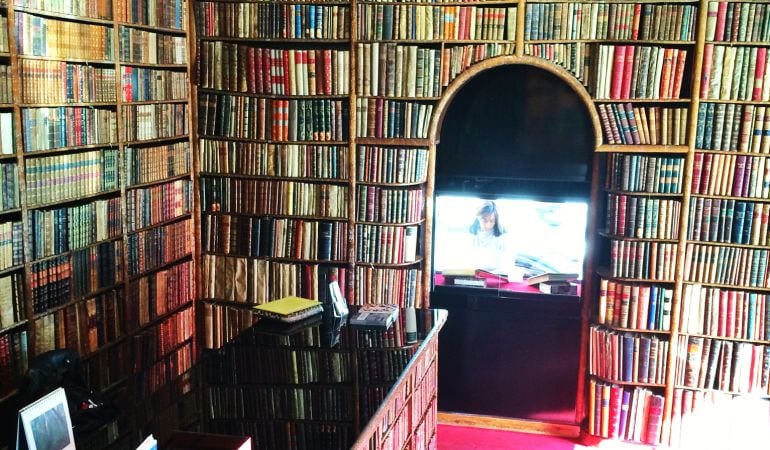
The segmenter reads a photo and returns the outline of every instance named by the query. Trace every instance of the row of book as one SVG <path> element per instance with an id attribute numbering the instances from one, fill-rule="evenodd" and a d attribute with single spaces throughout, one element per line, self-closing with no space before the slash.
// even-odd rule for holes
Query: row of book
<path id="1" fill-rule="evenodd" d="M 675 378 L 676 385 L 693 388 L 714 389 L 736 393 L 768 395 L 770 391 L 770 346 L 741 342 L 735 342 L 698 336 L 679 336 Z"/>
<path id="2" fill-rule="evenodd" d="M 245 3 L 196 2 L 196 25 L 201 37 L 218 37 L 264 39 L 317 39 L 340 40 L 350 38 L 350 8 L 346 5 L 257 3 Z"/>
<path id="3" fill-rule="evenodd" d="M 356 137 L 385 138 L 427 138 L 434 107 L 432 103 L 421 103 L 405 101 L 401 101 L 379 98 L 356 98 Z"/>
<path id="4" fill-rule="evenodd" d="M 118 339 L 110 348 L 111 351 L 97 352 L 81 362 L 81 369 L 84 381 L 91 388 L 103 390 L 114 385 L 120 381 L 125 380 L 126 376 L 131 373 L 130 343 L 127 339 L 123 340 Z M 54 349 L 55 343 L 51 343 L 46 349 Z M 119 389 L 115 393 L 126 393 Z"/>
<path id="5" fill-rule="evenodd" d="M 412 45 L 399 45 L 395 43 L 357 43 L 357 95 L 366 96 L 423 97 L 437 97 L 441 96 L 440 87 L 440 78 L 442 66 L 441 58 L 442 54 L 441 49 L 420 47 Z"/>
<path id="6" fill-rule="evenodd" d="M 186 72 L 176 72 L 176 71 L 124 66 L 121 70 L 122 91 L 123 95 L 122 100 L 126 102 L 145 101 L 182 100 L 187 99 L 189 95 L 189 80 Z"/>
<path id="7" fill-rule="evenodd" d="M 135 330 L 166 314 L 191 302 L 193 298 L 193 291 L 192 264 L 189 260 L 168 268 L 152 273 L 131 282 L 128 299 L 125 309 L 125 324 L 126 330 Z"/>
<path id="8" fill-rule="evenodd" d="M 596 77 L 590 89 L 595 99 L 677 99 L 681 98 L 685 66 L 687 62 L 688 50 L 653 46 L 613 45 L 599 45 L 596 63 Z"/>
<path id="9" fill-rule="evenodd" d="M 352 369 L 353 359 L 352 352 L 329 348 L 327 352 L 318 347 L 311 345 L 306 348 L 288 348 L 284 345 L 266 346 L 261 338 L 265 335 L 278 338 L 285 343 L 295 335 L 277 336 L 273 334 L 261 333 L 257 329 L 255 333 L 239 337 L 238 344 L 231 344 L 225 352 L 206 359 L 204 366 L 206 379 L 212 384 L 236 386 L 241 385 L 268 385 L 260 389 L 268 389 L 273 385 L 284 385 L 288 387 L 310 384 L 334 384 L 336 389 L 352 392 L 353 373 Z M 295 334 L 302 336 L 319 332 L 317 327 L 310 327 Z"/>
<path id="10" fill-rule="evenodd" d="M 296 182 L 292 181 L 272 180 L 262 182 L 258 180 L 248 179 L 203 177 L 200 181 L 201 207 L 203 211 L 257 215 L 285 215 L 312 216 L 334 218 L 345 218 L 348 213 L 348 186 Z"/>
<path id="11" fill-rule="evenodd" d="M 13 100 L 12 77 L 12 70 L 10 65 L 4 64 L 0 64 L 0 103 L 11 103 Z"/>
<path id="12" fill-rule="evenodd" d="M 27 373 L 28 365 L 27 334 L 26 330 L 13 331 L 0 335 L 0 395 L 5 396 L 14 392 L 22 378 Z"/>
<path id="13" fill-rule="evenodd" d="M 674 280 L 678 244 L 674 243 L 618 240 L 613 239 L 610 243 L 611 250 L 610 263 L 610 272 L 613 277 L 645 279 L 665 281 Z"/>
<path id="14" fill-rule="evenodd" d="M 670 344 L 666 337 L 653 334 L 645 334 L 613 331 L 593 324 L 589 329 L 590 351 L 589 374 L 611 381 L 652 384 L 664 384 L 666 380 L 666 373 Z"/>
<path id="15" fill-rule="evenodd" d="M 118 3 L 115 13 L 119 21 L 136 24 L 138 24 L 183 30 L 187 28 L 187 24 L 188 4 L 186 0 L 135 0 Z M 106 3 L 112 3 L 108 0 L 105 0 Z"/>
<path id="16" fill-rule="evenodd" d="M 198 68 L 201 88 L 260 94 L 285 95 L 347 95 L 350 91 L 350 52 L 346 50 L 328 49 L 299 49 L 265 48 L 220 41 L 200 41 L 201 47 Z"/>
<path id="17" fill-rule="evenodd" d="M 29 212 L 29 225 L 31 229 L 31 256 L 33 260 L 85 247 L 98 242 L 122 236 L 121 202 L 119 197 L 110 199 L 98 200 L 78 205 L 51 209 L 33 210 Z"/>
<path id="18" fill-rule="evenodd" d="M 4 222 L 0 224 L 0 271 L 22 264 L 24 262 L 22 222 Z"/>
<path id="19" fill-rule="evenodd" d="M 27 104 L 50 103 L 80 103 L 103 102 L 116 102 L 115 81 L 115 69 L 111 68 L 72 63 L 60 61 L 20 59 L 20 74 L 22 89 L 22 101 Z"/>
<path id="20" fill-rule="evenodd" d="M 368 186 L 358 185 L 357 220 L 369 222 L 394 223 L 404 223 L 417 222 L 423 219 L 424 198 L 422 188 L 402 189 L 393 189 L 376 186 Z"/>
<path id="21" fill-rule="evenodd" d="M 242 331 L 251 326 L 254 322 L 258 320 L 256 313 L 252 310 L 231 307 L 230 305 L 214 303 L 203 301 L 203 330 L 199 330 L 203 335 L 203 348 L 208 349 L 218 349 L 226 342 L 230 341 L 236 336 L 240 335 Z"/>
<path id="22" fill-rule="evenodd" d="M 132 336 L 131 340 L 133 367 L 135 373 L 148 369 L 155 363 L 165 357 L 192 338 L 195 329 L 194 308 L 188 307 L 165 318 L 160 322 Z"/>
<path id="23" fill-rule="evenodd" d="M 177 36 L 153 32 L 120 25 L 118 36 L 119 40 L 119 61 L 129 63 L 156 64 L 183 65 L 187 63 L 187 38 L 183 36 Z"/>
<path id="24" fill-rule="evenodd" d="M 123 106 L 123 141 L 136 141 L 182 137 L 188 133 L 188 119 L 189 109 L 187 103 L 130 105 Z"/>
<path id="25" fill-rule="evenodd" d="M 572 39 L 589 40 L 639 40 L 690 41 L 694 40 L 697 5 L 678 5 L 670 4 L 664 5 L 633 3 L 620 4 L 560 3 L 538 3 L 527 5 L 525 20 L 525 40 L 545 40 L 549 39 L 566 40 Z"/>
<path id="26" fill-rule="evenodd" d="M 11 273 L 0 277 L 0 329 L 8 328 L 25 319 L 25 310 L 23 302 L 24 278 L 22 273 Z"/>
<path id="27" fill-rule="evenodd" d="M 15 209 L 20 207 L 18 169 L 18 164 L 14 162 L 10 162 L 6 163 L 0 163 L 0 211 Z"/>
<path id="28" fill-rule="evenodd" d="M 353 389 L 319 387 L 311 385 L 305 386 L 266 386 L 238 385 L 234 386 L 214 385 L 207 390 L 211 401 L 210 412 L 212 420 L 232 420 L 235 415 L 236 420 L 292 421 L 297 420 L 345 422 L 352 422 L 355 411 L 353 407 Z"/>
<path id="29" fill-rule="evenodd" d="M 192 367 L 193 363 L 193 346 L 192 342 L 187 342 L 146 369 L 137 374 L 135 385 L 135 393 L 137 397 L 143 399 L 157 393 L 163 388 L 169 389 L 174 389 L 178 383 L 185 383 L 183 375 L 187 373 Z"/>
<path id="30" fill-rule="evenodd" d="M 54 326 L 45 330 L 40 330 L 44 335 L 35 335 L 36 339 L 53 339 L 57 348 L 71 348 L 77 350 L 82 357 L 89 355 L 98 350 L 101 346 L 111 343 L 123 336 L 123 309 L 124 301 L 122 292 L 118 290 L 113 290 L 95 297 L 86 299 L 49 315 L 54 318 Z"/>
<path id="31" fill-rule="evenodd" d="M 715 199 L 699 197 L 691 197 L 687 239 L 708 242 L 717 242 L 752 245 L 768 245 L 768 215 L 770 215 L 770 205 L 763 203 L 745 202 L 732 199 Z"/>
<path id="32" fill-rule="evenodd" d="M 572 42 L 570 43 L 529 43 L 525 44 L 524 53 L 526 55 L 538 57 L 554 63 L 563 68 L 575 76 L 583 85 L 588 86 L 590 80 L 592 80 L 595 69 L 592 62 L 592 55 L 595 53 L 591 44 L 584 42 Z"/>
<path id="33" fill-rule="evenodd" d="M 139 147 L 133 146 L 125 148 L 126 168 L 125 178 L 127 186 L 154 182 L 187 174 L 191 171 L 191 158 L 188 141 L 182 141 L 176 143 L 147 147 Z"/>
<path id="34" fill-rule="evenodd" d="M 202 251 L 252 257 L 266 257 L 340 261 L 347 259 L 347 222 L 324 222 L 296 219 L 288 219 L 269 217 L 255 217 L 205 214 L 201 220 Z"/>
<path id="35" fill-rule="evenodd" d="M 26 160 L 26 191 L 28 206 L 32 207 L 40 205 L 68 200 L 115 190 L 119 188 L 118 163 L 118 151 L 114 149 L 106 149 L 73 154 L 66 154 Z"/>
<path id="36" fill-rule="evenodd" d="M 27 108 L 22 109 L 24 152 L 42 151 L 66 147 L 74 147 L 103 144 L 107 146 L 116 143 L 118 135 L 117 126 L 117 114 L 115 110 L 103 108 L 79 107 L 63 107 Z"/>
<path id="37" fill-rule="evenodd" d="M 444 6 L 373 4 L 358 5 L 358 18 L 357 39 L 370 41 L 405 40 L 429 41 L 434 40 L 515 40 L 516 30 L 516 7 Z"/>
<path id="38" fill-rule="evenodd" d="M 514 55 L 514 43 L 494 43 L 474 44 L 447 46 L 443 49 L 442 57 L 441 76 L 441 86 L 445 87 L 461 73 L 473 64 L 480 61 L 497 56 L 508 55 Z"/>
<path id="39" fill-rule="evenodd" d="M 396 382 L 409 362 L 414 352 L 414 348 L 394 348 L 383 351 L 381 350 L 364 350 L 358 351 L 356 357 L 361 376 L 360 382 L 369 383 Z"/>
<path id="40" fill-rule="evenodd" d="M 15 28 L 17 50 L 20 55 L 98 61 L 113 61 L 113 53 L 114 31 L 111 27 L 58 20 L 21 12 L 17 12 Z"/>
<path id="41" fill-rule="evenodd" d="M 129 232 L 148 227 L 186 215 L 192 211 L 193 195 L 192 182 L 187 178 L 145 188 L 134 189 L 126 191 L 126 208 L 127 228 Z"/>
<path id="42" fill-rule="evenodd" d="M 717 337 L 752 340 L 757 341 L 767 341 L 770 334 L 770 306 L 767 301 L 767 294 L 747 291 L 712 287 L 705 287 L 698 284 L 685 284 L 682 296 L 679 328 L 682 332 Z"/>
<path id="43" fill-rule="evenodd" d="M 765 156 L 750 156 L 732 153 L 704 153 L 696 152 L 693 160 L 691 194 L 716 195 L 749 198 L 770 198 L 770 163 Z"/>
<path id="44" fill-rule="evenodd" d="M 418 251 L 418 242 L 419 227 L 414 225 L 406 226 L 394 226 L 364 225 L 358 224 L 356 228 L 356 257 L 359 262 L 380 264 L 399 264 L 415 262 L 420 255 Z"/>
<path id="45" fill-rule="evenodd" d="M 707 99 L 757 101 L 766 101 L 770 100 L 770 66 L 770 60 L 767 56 L 767 48 L 743 46 L 737 47 L 709 44 L 705 44 L 703 52 L 703 74 L 700 81 L 700 99 Z"/>
<path id="46" fill-rule="evenodd" d="M 299 144 L 282 144 L 215 140 L 202 138 L 199 142 L 200 152 L 200 169 L 203 174 L 223 174 L 299 178 L 333 179 L 344 180 L 348 178 L 349 165 L 348 146 Z"/>
<path id="47" fill-rule="evenodd" d="M 631 195 L 607 193 L 607 233 L 614 236 L 621 236 L 646 239 L 678 239 L 681 204 L 680 200 L 654 198 Z"/>
<path id="48" fill-rule="evenodd" d="M 630 103 L 614 103 L 612 104 L 597 104 L 606 143 L 611 144 L 642 145 L 687 145 L 688 113 L 687 108 L 649 107 L 634 106 Z"/>
<path id="49" fill-rule="evenodd" d="M 77 2 L 56 1 L 46 0 L 13 0 L 14 5 L 28 9 L 71 15 L 81 17 L 109 20 L 113 18 L 113 1 L 109 0 L 85 0 Z"/>
<path id="50" fill-rule="evenodd" d="M 612 153 L 608 156 L 606 170 L 605 185 L 606 189 L 634 192 L 663 193 L 673 193 L 678 194 L 682 192 L 685 159 L 679 156 L 671 157 L 649 156 L 645 155 Z"/>
<path id="51" fill-rule="evenodd" d="M 427 179 L 428 156 L 428 150 L 423 148 L 404 148 L 362 145 L 357 147 L 356 154 L 356 179 L 360 182 L 396 184 L 422 183 Z"/>
<path id="52" fill-rule="evenodd" d="M 598 323 L 602 325 L 646 331 L 671 331 L 671 310 L 674 290 L 670 287 L 658 285 L 630 283 L 611 280 L 603 278 L 600 281 L 600 288 L 598 308 Z"/>
<path id="53" fill-rule="evenodd" d="M 394 304 L 403 307 L 413 307 L 421 304 L 424 300 L 422 295 L 423 275 L 422 270 L 410 268 L 399 269 L 393 268 L 380 268 L 358 265 L 355 270 L 354 293 L 353 303 L 358 305 L 370 303 L 375 304 Z"/>
<path id="54" fill-rule="evenodd" d="M 135 276 L 160 267 L 189 255 L 192 250 L 192 220 L 188 219 L 182 221 L 169 224 L 137 233 L 128 236 L 128 270 L 129 276 Z"/>
<path id="55" fill-rule="evenodd" d="M 695 140 L 695 148 L 701 149 L 761 153 L 770 153 L 770 114 L 766 114 L 766 107 L 758 105 L 731 104 L 703 102 L 699 104 L 698 117 Z"/>
<path id="56" fill-rule="evenodd" d="M 294 296 L 316 299 L 323 302 L 329 301 L 329 282 L 336 278 L 343 293 L 348 291 L 348 273 L 346 268 L 327 264 L 303 264 L 209 254 L 202 256 L 202 275 L 201 298 L 224 300 L 238 302 L 260 304 L 279 298 Z"/>
<path id="57" fill-rule="evenodd" d="M 770 287 L 770 280 L 767 261 L 770 256 L 770 250 L 764 249 L 732 247 L 728 247 L 713 245 L 688 243 L 686 250 L 684 273 L 684 279 L 688 282 L 721 284 L 737 287 Z"/>
<path id="58" fill-rule="evenodd" d="M 210 136 L 225 136 L 231 138 L 254 139 L 278 141 L 343 141 L 347 139 L 348 131 L 347 121 L 349 105 L 347 101 L 327 99 L 295 99 L 287 100 L 230 95 L 200 93 L 198 124 L 200 134 Z"/>
<path id="59" fill-rule="evenodd" d="M 663 435 L 662 424 L 663 420 L 664 396 L 653 393 L 650 389 L 641 387 L 629 388 L 590 379 L 588 409 L 588 434 L 607 438 L 615 438 L 654 445 L 659 443 Z"/>
<path id="60" fill-rule="evenodd" d="M 767 42 L 770 38 L 770 8 L 766 3 L 740 2 L 708 1 L 705 40 L 710 41 L 753 42 Z"/>
<path id="61" fill-rule="evenodd" d="M 93 292 L 113 286 L 122 280 L 122 241 L 102 243 L 96 246 L 74 251 L 69 255 L 63 255 L 33 263 L 30 272 L 31 300 L 34 313 L 39 314 L 51 309 L 87 295 Z"/>

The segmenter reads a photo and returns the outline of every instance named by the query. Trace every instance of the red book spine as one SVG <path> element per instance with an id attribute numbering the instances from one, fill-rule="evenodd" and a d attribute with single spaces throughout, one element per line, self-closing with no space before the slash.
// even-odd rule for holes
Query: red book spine
<path id="1" fill-rule="evenodd" d="M 677 53 L 673 86 L 672 91 L 672 98 L 677 98 L 677 99 L 681 97 L 681 92 L 682 80 L 683 80 L 687 54 L 686 50 L 678 50 Z"/>
<path id="2" fill-rule="evenodd" d="M 767 47 L 758 47 L 757 50 L 753 91 L 753 95 L 752 99 L 755 101 L 761 101 L 762 99 L 763 83 L 765 75 L 765 71 L 767 51 Z"/>
<path id="3" fill-rule="evenodd" d="M 324 49 L 324 68 L 323 72 L 324 92 L 327 96 L 332 94 L 332 49 Z"/>
<path id="4" fill-rule="evenodd" d="M 740 196 L 743 191 L 744 172 L 745 170 L 747 156 L 737 156 L 735 166 L 734 179 L 732 189 L 732 196 Z"/>
<path id="5" fill-rule="evenodd" d="M 625 70 L 626 57 L 626 46 L 619 45 L 614 47 L 613 67 L 610 94 L 610 98 L 615 99 L 621 99 L 623 78 Z"/>
<path id="6" fill-rule="evenodd" d="M 724 40 L 725 23 L 728 3 L 726 2 L 719 2 L 717 14 L 717 19 L 715 32 L 714 39 L 716 41 L 720 41 Z"/>
<path id="7" fill-rule="evenodd" d="M 649 399 L 649 411 L 647 419 L 647 424 L 643 441 L 649 444 L 656 444 L 659 442 L 662 425 L 664 397 L 659 395 L 652 395 Z"/>
<path id="8" fill-rule="evenodd" d="M 617 198 L 617 221 L 615 225 L 615 229 L 611 231 L 613 235 L 623 235 L 625 228 L 626 217 L 627 195 L 619 195 Z"/>
<path id="9" fill-rule="evenodd" d="M 710 180 L 712 162 L 713 158 L 713 154 L 709 153 L 703 155 L 703 165 L 701 179 L 701 183 L 699 189 L 694 193 L 698 194 L 707 193 Z"/>
<path id="10" fill-rule="evenodd" d="M 255 70 L 256 80 L 255 79 L 257 93 L 266 93 L 265 84 L 265 70 L 264 53 L 262 48 L 256 48 L 255 51 L 256 66 Z"/>
<path id="11" fill-rule="evenodd" d="M 625 63 L 623 69 L 623 75 L 621 89 L 621 94 L 622 98 L 626 99 L 630 98 L 632 75 L 633 77 L 635 46 L 626 46 L 625 59 Z"/>
<path id="12" fill-rule="evenodd" d="M 247 53 L 248 61 L 247 70 L 246 68 L 247 76 L 247 91 L 250 93 L 257 93 L 257 86 L 256 79 L 258 75 L 257 73 L 256 60 L 256 48 L 248 48 Z"/>
<path id="13" fill-rule="evenodd" d="M 619 437 L 620 429 L 620 418 L 622 402 L 622 396 L 623 388 L 619 386 L 611 386 L 610 391 L 609 416 L 609 438 L 615 438 Z"/>
<path id="14" fill-rule="evenodd" d="M 289 58 L 289 50 L 282 50 L 282 69 L 281 73 L 282 79 L 282 94 L 291 94 L 291 86 Z"/>

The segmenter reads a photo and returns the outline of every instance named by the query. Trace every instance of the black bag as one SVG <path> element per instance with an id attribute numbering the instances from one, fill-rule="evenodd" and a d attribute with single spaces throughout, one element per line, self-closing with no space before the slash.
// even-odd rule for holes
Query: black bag
<path id="1" fill-rule="evenodd" d="M 19 397 L 22 405 L 29 404 L 52 391 L 60 387 L 64 388 L 68 402 L 70 414 L 73 426 L 73 432 L 77 435 L 87 434 L 118 417 L 120 410 L 112 401 L 100 394 L 92 392 L 85 384 L 80 373 L 80 360 L 76 351 L 69 349 L 49 351 L 38 356 L 29 364 L 28 372 L 22 380 L 19 390 Z"/>

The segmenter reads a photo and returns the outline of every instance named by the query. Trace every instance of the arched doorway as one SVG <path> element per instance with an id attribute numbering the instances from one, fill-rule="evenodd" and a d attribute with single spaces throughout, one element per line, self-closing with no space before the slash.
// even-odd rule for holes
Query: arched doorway
<path id="1" fill-rule="evenodd" d="M 594 152 L 600 141 L 600 126 L 589 95 L 581 84 L 564 70 L 542 60 L 528 57 L 507 56 L 487 60 L 471 68 L 450 85 L 434 116 L 430 132 L 432 163 L 430 186 L 435 197 L 448 194 L 494 200 L 516 198 L 556 203 L 576 200 L 590 206 L 596 202 L 592 181 L 595 177 Z M 499 289 L 458 289 L 434 286 L 432 277 L 425 286 L 432 286 L 431 306 L 450 309 L 450 320 L 442 334 L 442 348 L 449 348 L 453 354 L 442 357 L 439 375 L 439 410 L 494 416 L 575 425 L 582 415 L 583 366 L 585 347 L 586 302 L 564 296 L 547 299 L 540 294 L 504 292 Z M 433 263 L 441 242 L 437 242 L 435 203 L 429 202 L 428 217 L 432 218 L 427 259 Z M 591 248 L 597 220 L 596 208 L 587 207 L 582 232 L 587 248 Z M 582 263 L 583 273 L 591 274 L 593 265 L 590 251 Z M 584 276 L 583 295 L 591 295 L 590 276 Z M 516 221 L 527 221 L 527 217 L 519 216 Z"/>

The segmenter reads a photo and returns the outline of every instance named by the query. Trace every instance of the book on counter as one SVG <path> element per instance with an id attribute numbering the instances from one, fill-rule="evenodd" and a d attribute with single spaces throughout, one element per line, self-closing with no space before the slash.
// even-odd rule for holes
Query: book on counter
<path id="1" fill-rule="evenodd" d="M 481 269 L 451 269 L 442 271 L 446 284 L 459 286 L 480 287 L 493 287 L 508 283 L 508 279 L 505 275 L 497 274 Z"/>
<path id="2" fill-rule="evenodd" d="M 533 285 L 541 283 L 550 282 L 567 282 L 572 281 L 577 279 L 579 275 L 576 273 L 557 273 L 546 273 L 530 277 L 523 280 L 529 285 Z"/>
<path id="3" fill-rule="evenodd" d="M 323 307 L 321 302 L 314 300 L 293 296 L 289 296 L 277 300 L 254 306 L 254 310 L 259 316 L 284 322 L 291 323 L 302 320 L 323 312 Z"/>
<path id="4" fill-rule="evenodd" d="M 357 312 L 350 316 L 349 323 L 353 325 L 380 328 L 385 329 L 389 328 L 398 317 L 399 309 L 397 305 L 375 304 L 367 304 L 360 307 Z"/>
<path id="5" fill-rule="evenodd" d="M 574 282 L 566 281 L 548 281 L 539 283 L 539 290 L 544 293 L 548 294 L 569 295 L 577 295 L 578 291 L 578 284 Z"/>

